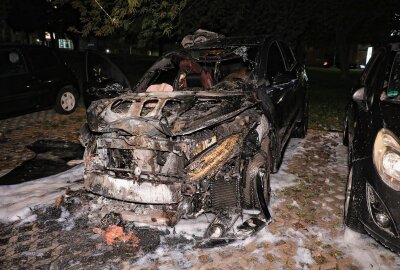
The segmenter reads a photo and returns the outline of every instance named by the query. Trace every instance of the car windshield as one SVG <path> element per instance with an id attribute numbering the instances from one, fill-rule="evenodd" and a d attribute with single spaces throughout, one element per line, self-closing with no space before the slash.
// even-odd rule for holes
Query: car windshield
<path id="1" fill-rule="evenodd" d="M 199 49 L 187 50 L 171 53 L 166 56 L 154 64 L 144 76 L 137 88 L 137 92 L 187 91 L 198 91 L 207 90 L 212 91 L 221 88 L 217 86 L 227 82 L 238 81 L 245 83 L 255 78 L 254 71 L 256 67 L 256 60 L 258 51 L 257 47 L 239 46 L 227 48 Z M 229 89 L 229 87 L 224 87 L 224 89 Z"/>

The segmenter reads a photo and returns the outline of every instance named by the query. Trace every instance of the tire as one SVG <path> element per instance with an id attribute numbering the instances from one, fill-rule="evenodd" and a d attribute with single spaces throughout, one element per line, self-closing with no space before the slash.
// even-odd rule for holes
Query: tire
<path id="1" fill-rule="evenodd" d="M 349 147 L 348 145 L 348 149 L 347 162 L 348 166 L 350 169 L 353 159 L 353 154 L 352 145 L 350 145 Z"/>
<path id="2" fill-rule="evenodd" d="M 305 138 L 307 133 L 308 127 L 308 122 L 309 104 L 308 99 L 306 98 L 304 107 L 302 111 L 302 113 L 301 120 L 295 123 L 294 129 L 293 129 L 292 133 L 292 137 L 297 138 Z"/>
<path id="3" fill-rule="evenodd" d="M 77 106 L 78 99 L 78 95 L 77 92 L 74 87 L 70 86 L 66 86 L 61 89 L 57 95 L 55 104 L 55 108 L 54 108 L 57 113 L 66 115 L 74 112 Z"/>
<path id="4" fill-rule="evenodd" d="M 268 223 L 271 219 L 271 214 L 269 211 L 268 207 L 270 200 L 270 174 L 269 169 L 260 168 L 258 175 L 259 175 L 256 179 L 256 184 L 255 182 L 256 188 L 257 200 L 259 208 L 261 209 Z"/>
<path id="5" fill-rule="evenodd" d="M 261 208 L 268 206 L 270 199 L 270 160 L 269 156 L 262 155 L 261 153 L 257 153 L 252 159 L 249 163 L 246 170 L 246 180 L 245 186 L 243 190 L 244 194 L 244 198 L 245 208 L 256 209 L 262 210 L 264 212 L 266 210 Z M 257 183 L 257 178 L 259 173 L 262 173 L 263 177 L 261 183 Z"/>
<path id="6" fill-rule="evenodd" d="M 347 116 L 346 116 L 344 124 L 343 136 L 343 140 L 342 142 L 344 146 L 348 146 L 349 144 L 349 136 L 348 123 Z"/>
<path id="7" fill-rule="evenodd" d="M 359 214 L 361 210 L 357 204 L 357 200 L 360 201 L 360 198 L 356 198 L 356 194 L 360 194 L 354 191 L 354 187 L 353 168 L 350 168 L 348 179 L 346 186 L 345 200 L 344 205 L 343 222 L 345 226 L 357 232 L 362 233 L 366 233 L 363 224 L 359 220 Z"/>

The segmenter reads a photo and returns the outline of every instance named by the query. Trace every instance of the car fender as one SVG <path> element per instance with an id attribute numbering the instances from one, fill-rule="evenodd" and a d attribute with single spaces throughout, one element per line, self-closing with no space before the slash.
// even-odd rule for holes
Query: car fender
<path id="1" fill-rule="evenodd" d="M 270 143 L 271 162 L 272 166 L 271 167 L 274 173 L 276 171 L 280 162 L 279 144 L 279 140 L 277 137 L 276 129 L 277 131 L 276 111 L 275 107 L 268 93 L 268 87 L 262 87 L 257 89 L 256 93 L 259 100 L 261 101 L 259 106 L 260 106 L 262 110 L 270 125 L 269 131 Z"/>

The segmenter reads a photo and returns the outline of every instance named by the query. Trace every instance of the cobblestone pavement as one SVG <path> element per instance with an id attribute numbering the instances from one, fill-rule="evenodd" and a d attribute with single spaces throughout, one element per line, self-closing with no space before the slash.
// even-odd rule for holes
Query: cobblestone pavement
<path id="1" fill-rule="evenodd" d="M 64 207 L 53 206 L 45 210 L 43 216 L 32 222 L 21 224 L 0 224 L 0 269 L 185 269 L 319 269 L 323 270 L 336 269 L 363 269 L 362 257 L 354 256 L 353 247 L 345 243 L 345 232 L 342 226 L 342 213 L 346 175 L 346 149 L 340 145 L 340 134 L 311 130 L 306 139 L 296 141 L 298 148 L 280 170 L 278 177 L 272 179 L 272 186 L 276 185 L 279 178 L 293 177 L 293 185 L 281 188 L 273 188 L 272 209 L 275 221 L 253 237 L 226 246 L 207 249 L 195 249 L 191 244 L 184 241 L 177 244 L 163 244 L 148 249 L 138 248 L 123 244 L 116 246 L 108 246 L 101 237 L 93 232 L 93 223 L 87 215 L 77 212 L 72 228 Z M 23 146 L 41 138 L 62 139 L 76 142 L 79 128 L 84 121 L 84 111 L 81 107 L 77 112 L 69 116 L 62 116 L 49 112 L 43 112 L 8 120 L 0 121 L 0 130 L 4 130 L 5 138 L 0 146 L 1 170 L 9 169 L 30 156 Z M 369 267 L 369 269 L 400 269 L 397 256 L 373 241 L 365 241 L 380 261 L 379 268 Z M 138 235 L 143 244 L 151 241 L 145 239 L 154 233 Z M 89 197 L 88 201 L 81 199 L 79 208 L 91 204 Z M 72 216 L 73 210 L 69 209 Z"/>
<path id="2" fill-rule="evenodd" d="M 42 111 L 15 117 L 6 119 L 0 120 L 0 173 L 13 168 L 24 161 L 33 157 L 34 153 L 24 147 L 40 139 L 52 139 L 78 142 L 78 130 L 86 120 L 85 110 L 83 106 L 79 106 L 73 114 L 69 115 L 62 115 L 58 114 L 53 110 Z"/>

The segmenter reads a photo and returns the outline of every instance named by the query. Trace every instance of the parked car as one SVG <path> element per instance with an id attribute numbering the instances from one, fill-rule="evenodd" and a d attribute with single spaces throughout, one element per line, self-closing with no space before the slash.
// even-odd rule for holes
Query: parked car
<path id="1" fill-rule="evenodd" d="M 111 98 L 119 96 L 126 92 L 128 89 L 132 89 L 129 81 L 125 75 L 117 65 L 107 57 L 98 51 L 93 50 L 89 50 L 85 53 L 86 73 L 86 80 L 83 86 L 83 98 L 86 108 L 88 108 L 92 102 L 100 99 Z"/>
<path id="2" fill-rule="evenodd" d="M 2 118 L 18 114 L 54 107 L 57 112 L 63 114 L 67 114 L 71 113 L 75 110 L 79 96 L 78 84 L 75 78 L 67 66 L 60 58 L 55 50 L 45 47 L 39 46 L 17 45 L 4 45 L 0 47 L 0 83 L 1 87 L 0 96 L 0 117 Z"/>
<path id="3" fill-rule="evenodd" d="M 134 88 L 126 88 L 126 79 L 103 55 L 89 51 L 87 55 L 87 69 L 89 90 L 95 98 L 97 92 L 102 98 L 108 87 L 115 97 L 93 101 L 88 110 L 88 127 L 82 132 L 81 141 L 86 147 L 84 181 L 86 189 L 94 193 L 120 200 L 138 203 L 135 209 L 137 221 L 173 226 L 180 218 L 194 218 L 204 212 L 211 212 L 216 214 L 205 235 L 212 237 L 225 237 L 243 209 L 258 209 L 268 222 L 271 217 L 267 207 L 270 197 L 270 172 L 276 172 L 281 161 L 284 147 L 290 136 L 302 137 L 306 135 L 308 114 L 307 79 L 304 66 L 297 63 L 291 50 L 286 43 L 268 38 L 224 38 L 220 36 L 214 39 L 194 44 L 167 54 L 153 65 Z"/>
<path id="4" fill-rule="evenodd" d="M 344 144 L 348 145 L 349 155 L 349 172 L 344 209 L 344 224 L 357 232 L 366 232 L 393 250 L 400 251 L 400 237 L 399 233 L 400 225 L 400 148 L 399 142 L 400 130 L 400 47 L 393 43 L 392 45 L 378 49 L 372 57 L 361 77 L 359 87 L 353 94 L 352 99 L 346 108 L 346 118 L 344 132 Z"/>

